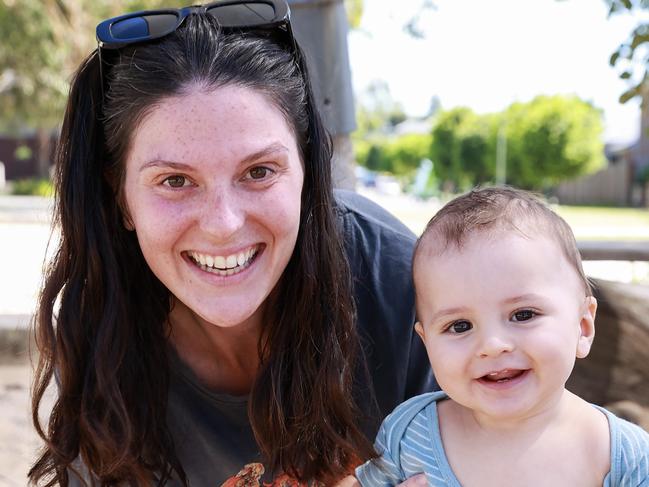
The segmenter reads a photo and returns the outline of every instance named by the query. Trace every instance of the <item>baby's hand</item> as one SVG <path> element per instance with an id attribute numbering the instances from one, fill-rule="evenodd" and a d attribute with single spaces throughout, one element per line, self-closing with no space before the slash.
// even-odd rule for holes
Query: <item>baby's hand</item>
<path id="1" fill-rule="evenodd" d="M 425 474 L 419 474 L 409 478 L 405 481 L 396 487 L 421 487 L 428 486 L 427 480 Z"/>
<path id="2" fill-rule="evenodd" d="M 360 487 L 360 484 L 355 477 L 350 475 L 346 477 L 336 484 L 335 485 L 334 487 Z"/>
<path id="3" fill-rule="evenodd" d="M 397 485 L 397 487 L 423 487 L 428 485 L 425 474 L 418 474 Z M 360 485 L 356 478 L 352 476 L 348 476 L 335 485 L 334 487 L 360 487 Z"/>

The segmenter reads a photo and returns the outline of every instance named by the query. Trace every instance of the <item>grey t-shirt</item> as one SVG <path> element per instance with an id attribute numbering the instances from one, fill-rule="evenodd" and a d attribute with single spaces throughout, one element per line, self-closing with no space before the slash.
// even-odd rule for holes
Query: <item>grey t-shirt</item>
<path id="1" fill-rule="evenodd" d="M 355 395 L 364 414 L 359 420 L 368 437 L 373 440 L 383 418 L 398 404 L 410 397 L 435 388 L 425 350 L 413 331 L 414 313 L 414 297 L 410 270 L 414 236 L 407 228 L 383 209 L 358 194 L 337 190 L 336 198 L 354 281 L 359 330 L 372 383 L 360 383 Z M 255 480 L 273 481 L 269 475 L 261 476 L 263 467 L 247 416 L 247 397 L 238 397 L 213 392 L 203 386 L 190 369 L 173 358 L 168 418 L 178 455 L 192 486 L 220 486 L 228 481 L 234 486 L 236 481 L 249 481 L 239 485 L 256 485 Z M 370 399 L 369 390 L 374 392 L 378 405 L 378 411 Z"/>
<path id="2" fill-rule="evenodd" d="M 370 384 L 359 373 L 354 394 L 362 412 L 359 422 L 369 439 L 373 440 L 383 418 L 405 399 L 436 388 L 424 347 L 413 330 L 414 314 L 414 293 L 411 280 L 411 259 L 415 236 L 401 223 L 379 206 L 352 192 L 336 191 L 337 206 L 353 277 L 358 319 L 358 328 L 370 377 Z M 238 397 L 210 391 L 178 357 L 170 353 L 171 372 L 168 411 L 168 425 L 172 434 L 177 454 L 192 487 L 213 486 L 260 485 L 259 480 L 280 487 L 282 480 L 262 472 L 264 468 L 247 416 L 247 396 Z M 176 487 L 181 483 L 173 481 L 166 485 Z"/>

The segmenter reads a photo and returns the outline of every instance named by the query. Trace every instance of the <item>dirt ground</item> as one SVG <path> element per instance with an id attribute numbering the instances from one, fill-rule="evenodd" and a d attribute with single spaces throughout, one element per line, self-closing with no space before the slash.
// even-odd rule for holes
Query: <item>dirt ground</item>
<path id="1" fill-rule="evenodd" d="M 27 483 L 27 472 L 36 455 L 41 442 L 34 430 L 31 420 L 30 403 L 31 365 L 25 364 L 0 365 L 0 487 L 25 487 Z M 45 410 L 51 405 L 52 395 L 48 394 L 45 403 Z"/>

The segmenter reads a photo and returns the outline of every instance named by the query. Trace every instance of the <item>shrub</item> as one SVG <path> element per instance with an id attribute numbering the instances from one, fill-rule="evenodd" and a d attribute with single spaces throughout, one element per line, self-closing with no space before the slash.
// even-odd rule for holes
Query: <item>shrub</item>
<path id="1" fill-rule="evenodd" d="M 48 179 L 29 178 L 27 179 L 16 180 L 12 185 L 11 193 L 15 195 L 51 196 L 54 194 L 54 188 L 52 182 Z"/>

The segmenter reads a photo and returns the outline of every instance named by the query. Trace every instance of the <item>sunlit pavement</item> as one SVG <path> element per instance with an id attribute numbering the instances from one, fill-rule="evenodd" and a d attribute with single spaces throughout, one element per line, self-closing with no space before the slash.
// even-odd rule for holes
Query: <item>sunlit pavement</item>
<path id="1" fill-rule="evenodd" d="M 24 317 L 33 314 L 37 296 L 41 283 L 43 267 L 50 238 L 50 216 L 52 200 L 47 198 L 0 196 L 0 240 L 1 244 L 0 261 L 0 327 L 14 327 L 26 321 Z M 55 248 L 59 238 L 55 233 L 52 237 L 50 248 Z"/>

